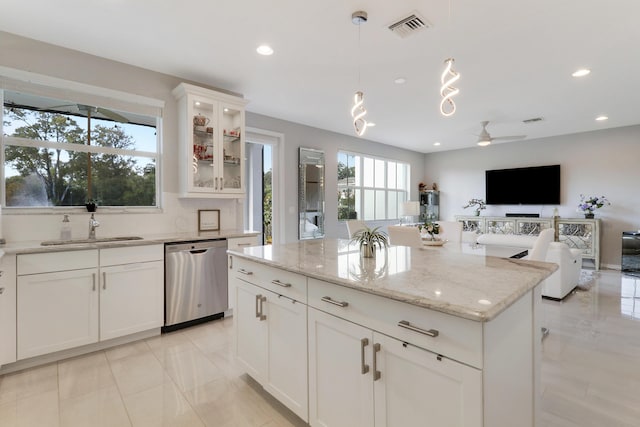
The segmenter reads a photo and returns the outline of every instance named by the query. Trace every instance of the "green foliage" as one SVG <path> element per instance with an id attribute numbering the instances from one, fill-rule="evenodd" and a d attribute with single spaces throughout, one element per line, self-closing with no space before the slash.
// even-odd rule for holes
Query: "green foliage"
<path id="1" fill-rule="evenodd" d="M 264 174 L 263 183 L 263 227 L 264 241 L 266 244 L 272 242 L 272 171 L 270 170 Z"/>
<path id="2" fill-rule="evenodd" d="M 6 145 L 5 162 L 13 167 L 21 176 L 6 177 L 5 187 L 8 206 L 82 206 L 87 199 L 98 198 L 102 206 L 155 206 L 156 179 L 154 162 L 140 167 L 132 156 L 102 153 L 98 154 L 69 150 Z M 87 143 L 87 133 L 71 116 L 16 108 L 5 109 L 6 125 L 17 125 L 12 136 L 33 140 L 83 145 Z M 99 124 L 91 127 L 91 145 L 123 149 L 133 149 L 135 142 L 119 125 L 107 126 Z M 40 194 L 43 187 L 46 195 Z"/>

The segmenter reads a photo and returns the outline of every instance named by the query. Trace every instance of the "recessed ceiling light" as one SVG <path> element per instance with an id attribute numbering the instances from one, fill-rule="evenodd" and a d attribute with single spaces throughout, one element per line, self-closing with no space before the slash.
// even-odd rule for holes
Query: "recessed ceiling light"
<path id="1" fill-rule="evenodd" d="M 225 112 L 229 112 L 229 109 L 228 108 L 224 108 L 223 111 Z"/>
<path id="2" fill-rule="evenodd" d="M 572 74 L 573 77 L 583 77 L 591 73 L 591 71 L 592 70 L 584 68 L 586 69 L 579 69 L 577 70 L 573 73 Z"/>
<path id="3" fill-rule="evenodd" d="M 403 77 L 399 77 L 395 79 L 394 78 L 394 83 L 399 85 L 404 84 L 406 83 L 407 79 Z"/>
<path id="4" fill-rule="evenodd" d="M 485 299 L 482 299 L 478 300 L 478 303 L 484 305 L 490 305 L 493 303 L 489 300 Z"/>
<path id="5" fill-rule="evenodd" d="M 483 147 L 486 146 L 487 146 L 491 144 L 491 141 L 489 140 L 483 140 L 485 141 L 480 141 L 476 144 Z"/>
<path id="6" fill-rule="evenodd" d="M 608 116 L 604 115 L 603 115 L 596 117 L 595 121 L 604 121 L 608 120 Z"/>
<path id="7" fill-rule="evenodd" d="M 367 122 L 366 126 L 369 127 L 375 127 L 376 125 L 376 123 L 374 122 Z"/>
<path id="8" fill-rule="evenodd" d="M 273 54 L 274 52 L 274 50 L 268 45 L 261 45 L 255 50 L 261 55 L 268 56 Z"/>
<path id="9" fill-rule="evenodd" d="M 440 146 L 442 144 L 440 142 L 436 142 L 432 145 L 436 146 Z"/>
<path id="10" fill-rule="evenodd" d="M 196 106 L 200 106 L 200 102 L 196 101 L 195 104 Z"/>

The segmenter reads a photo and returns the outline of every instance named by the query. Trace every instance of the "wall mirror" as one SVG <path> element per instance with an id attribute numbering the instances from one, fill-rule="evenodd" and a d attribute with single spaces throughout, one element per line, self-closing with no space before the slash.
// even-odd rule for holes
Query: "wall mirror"
<path id="1" fill-rule="evenodd" d="M 299 240 L 310 239 L 323 238 L 325 234 L 324 229 L 324 177 L 325 159 L 323 151 L 301 147 L 299 150 L 299 183 L 298 188 L 299 198 L 298 202 L 299 212 Z"/>

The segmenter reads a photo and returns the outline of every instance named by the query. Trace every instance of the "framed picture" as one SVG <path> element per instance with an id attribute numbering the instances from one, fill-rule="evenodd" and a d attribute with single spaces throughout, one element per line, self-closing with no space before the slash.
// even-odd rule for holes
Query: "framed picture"
<path id="1" fill-rule="evenodd" d="M 211 210 L 198 210 L 198 231 L 220 231 L 220 209 L 213 209 Z"/>

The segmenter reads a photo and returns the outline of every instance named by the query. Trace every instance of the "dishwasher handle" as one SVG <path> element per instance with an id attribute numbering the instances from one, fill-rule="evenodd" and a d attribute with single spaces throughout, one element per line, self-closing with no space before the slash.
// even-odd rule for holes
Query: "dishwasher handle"
<path id="1" fill-rule="evenodd" d="M 198 250 L 190 250 L 189 252 L 192 254 L 199 254 L 207 252 L 208 249 L 200 249 Z"/>

